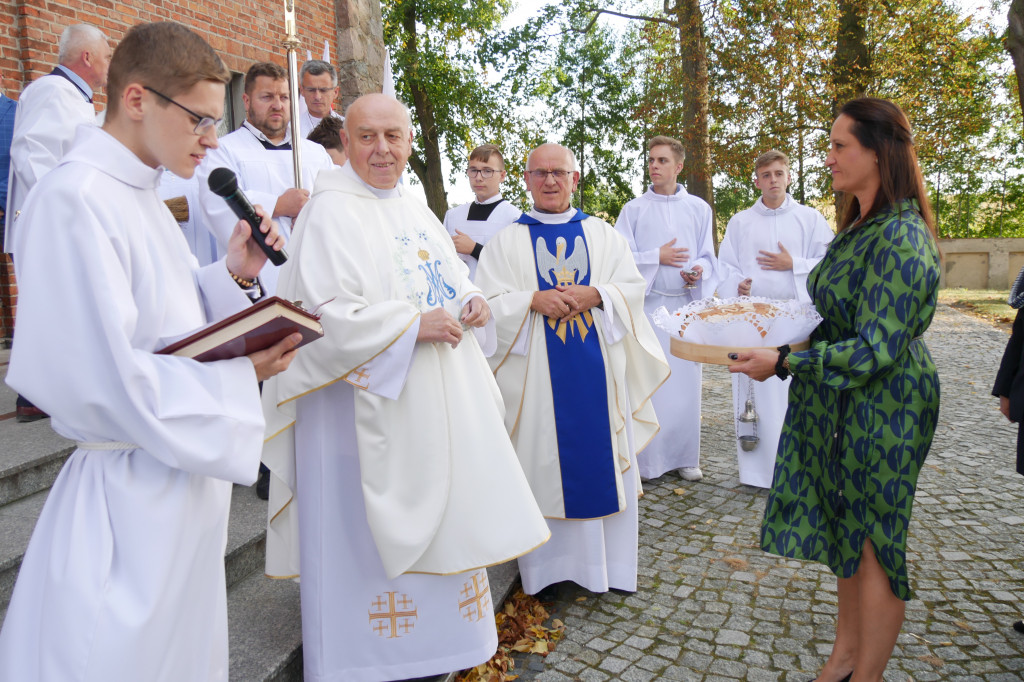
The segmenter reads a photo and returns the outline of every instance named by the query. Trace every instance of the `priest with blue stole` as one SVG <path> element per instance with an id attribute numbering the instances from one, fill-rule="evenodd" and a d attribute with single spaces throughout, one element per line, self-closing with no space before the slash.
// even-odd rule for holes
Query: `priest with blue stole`
<path id="1" fill-rule="evenodd" d="M 604 221 L 587 215 L 569 205 L 579 179 L 575 157 L 566 147 L 545 143 L 531 152 L 524 177 L 534 203 L 533 209 L 493 237 L 481 254 L 476 281 L 488 299 L 497 326 L 498 350 L 489 360 L 506 406 L 505 424 L 552 535 L 550 542 L 518 560 L 525 591 L 533 594 L 554 583 L 570 580 L 594 592 L 637 589 L 638 496 L 641 492 L 635 456 L 659 430 L 650 398 L 669 375 L 668 363 L 643 309 L 645 285 L 624 238 Z"/>

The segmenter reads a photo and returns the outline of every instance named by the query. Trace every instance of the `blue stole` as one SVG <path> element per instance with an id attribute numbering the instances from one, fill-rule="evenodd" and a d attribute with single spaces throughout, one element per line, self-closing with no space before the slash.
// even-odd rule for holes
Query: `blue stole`
<path id="1" fill-rule="evenodd" d="M 605 517 L 619 511 L 616 462 L 612 445 L 604 358 L 591 311 L 585 311 L 564 322 L 544 317 L 546 346 L 552 392 L 560 469 L 566 518 L 581 519 Z M 588 248 L 582 226 L 585 214 L 578 211 L 569 222 L 561 224 L 544 224 L 523 213 L 518 222 L 529 226 L 540 292 L 572 284 L 589 285 L 591 272 Z"/>

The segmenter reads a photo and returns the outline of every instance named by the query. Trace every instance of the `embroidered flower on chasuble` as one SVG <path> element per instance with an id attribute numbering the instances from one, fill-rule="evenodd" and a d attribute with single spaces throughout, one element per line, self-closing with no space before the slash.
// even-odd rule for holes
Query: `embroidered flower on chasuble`
<path id="1" fill-rule="evenodd" d="M 369 618 L 369 626 L 374 633 L 383 638 L 397 638 L 410 633 L 415 626 L 418 615 L 413 600 L 403 593 L 396 591 L 390 591 L 375 597 L 368 612 Z"/>

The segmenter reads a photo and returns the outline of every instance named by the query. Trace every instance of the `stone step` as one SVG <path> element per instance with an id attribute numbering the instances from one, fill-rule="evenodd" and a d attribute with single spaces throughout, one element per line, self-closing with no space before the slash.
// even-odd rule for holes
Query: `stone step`
<path id="1" fill-rule="evenodd" d="M 51 428 L 49 419 L 28 423 L 19 423 L 12 417 L 0 421 L 0 506 L 46 490 L 51 486 L 65 461 L 74 449 L 74 443 L 58 435 Z M 13 400 L 10 408 L 13 413 Z"/>
<path id="2" fill-rule="evenodd" d="M 256 497 L 254 487 L 236 486 L 233 490 L 225 561 L 226 579 L 229 587 L 254 573 L 263 576 L 265 544 L 266 503 Z M 5 608 L 9 602 L 18 571 L 34 527 L 48 491 L 42 491 L 0 507 L 0 607 Z"/>
<path id="3" fill-rule="evenodd" d="M 264 577 L 262 570 L 241 580 L 228 590 L 228 617 L 230 664 L 229 679 L 241 681 L 280 682 L 301 682 L 303 678 L 301 646 L 301 630 L 299 584 L 292 580 L 275 580 Z"/>

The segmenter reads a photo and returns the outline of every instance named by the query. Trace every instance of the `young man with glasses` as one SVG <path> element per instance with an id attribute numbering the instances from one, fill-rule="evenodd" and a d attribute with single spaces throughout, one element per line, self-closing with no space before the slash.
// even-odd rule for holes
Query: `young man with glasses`
<path id="1" fill-rule="evenodd" d="M 640 488 L 635 455 L 658 430 L 658 423 L 649 399 L 670 371 L 643 307 L 645 283 L 635 265 L 625 240 L 607 223 L 571 207 L 570 201 L 579 179 L 575 158 L 566 147 L 545 143 L 530 153 L 525 178 L 535 206 L 515 223 L 497 233 L 483 250 L 476 281 L 487 297 L 496 322 L 498 349 L 489 359 L 506 406 L 506 427 L 553 537 L 547 544 L 518 559 L 525 592 L 533 594 L 553 583 L 570 580 L 596 593 L 616 589 L 637 590 L 638 504 Z"/>
<path id="2" fill-rule="evenodd" d="M 252 484 L 262 449 L 264 423 L 257 385 L 289 365 L 298 334 L 252 356 L 207 363 L 154 353 L 170 340 L 251 305 L 255 279 L 266 258 L 251 238 L 248 224 L 236 221 L 224 260 L 198 269 L 176 223 L 156 192 L 163 167 L 187 178 L 217 144 L 215 121 L 222 116 L 228 71 L 211 47 L 187 27 L 169 22 L 134 26 L 126 35 L 111 58 L 107 113 L 102 127 L 83 126 L 59 165 L 38 182 L 23 205 L 16 253 L 20 291 L 15 340 L 6 381 L 51 414 L 54 430 L 77 443 L 49 493 L 27 549 L 0 636 L 0 680 L 226 680 L 229 662 L 224 557 L 232 483 Z M 264 215 L 265 241 L 279 249 L 284 241 Z"/>
<path id="3" fill-rule="evenodd" d="M 262 204 L 269 210 L 287 240 L 290 236 L 292 222 L 307 201 L 319 170 L 333 168 L 333 162 L 321 145 L 300 138 L 303 188 L 296 188 L 294 179 L 288 83 L 286 71 L 278 65 L 267 62 L 252 64 L 245 77 L 243 100 L 246 110 L 246 118 L 241 127 L 221 139 L 219 148 L 212 151 L 198 171 L 199 196 L 204 222 L 217 239 L 221 249 L 225 247 L 236 217 L 222 197 L 209 190 L 207 180 L 210 173 L 218 167 L 227 167 L 236 173 L 239 187 L 253 204 Z M 275 294 L 279 268 L 269 262 L 261 273 L 261 281 L 267 293 Z"/>
<path id="4" fill-rule="evenodd" d="M 713 217 L 711 208 L 705 201 L 688 193 L 676 180 L 684 168 L 685 150 L 680 141 L 664 136 L 656 136 L 649 141 L 648 168 L 652 184 L 647 192 L 624 205 L 614 228 L 625 237 L 637 265 L 647 284 L 644 310 L 647 315 L 662 306 L 673 312 L 692 301 L 713 295 L 717 265 L 713 241 Z M 639 459 L 639 473 L 643 479 L 655 479 L 675 468 L 685 481 L 700 481 L 703 476 L 700 466 L 700 431 L 702 368 L 700 364 L 670 356 L 668 335 L 659 333 L 659 339 L 672 368 L 672 375 L 654 397 L 654 405 L 661 419 L 662 429 Z"/>
<path id="5" fill-rule="evenodd" d="M 484 246 L 497 231 L 518 219 L 521 214 L 520 210 L 502 198 L 499 187 L 506 177 L 503 155 L 497 145 L 485 144 L 474 149 L 470 154 L 467 174 L 476 199 L 451 209 L 446 213 L 444 224 L 452 238 L 459 256 L 470 267 L 470 279 L 474 278 L 479 257 Z"/>

